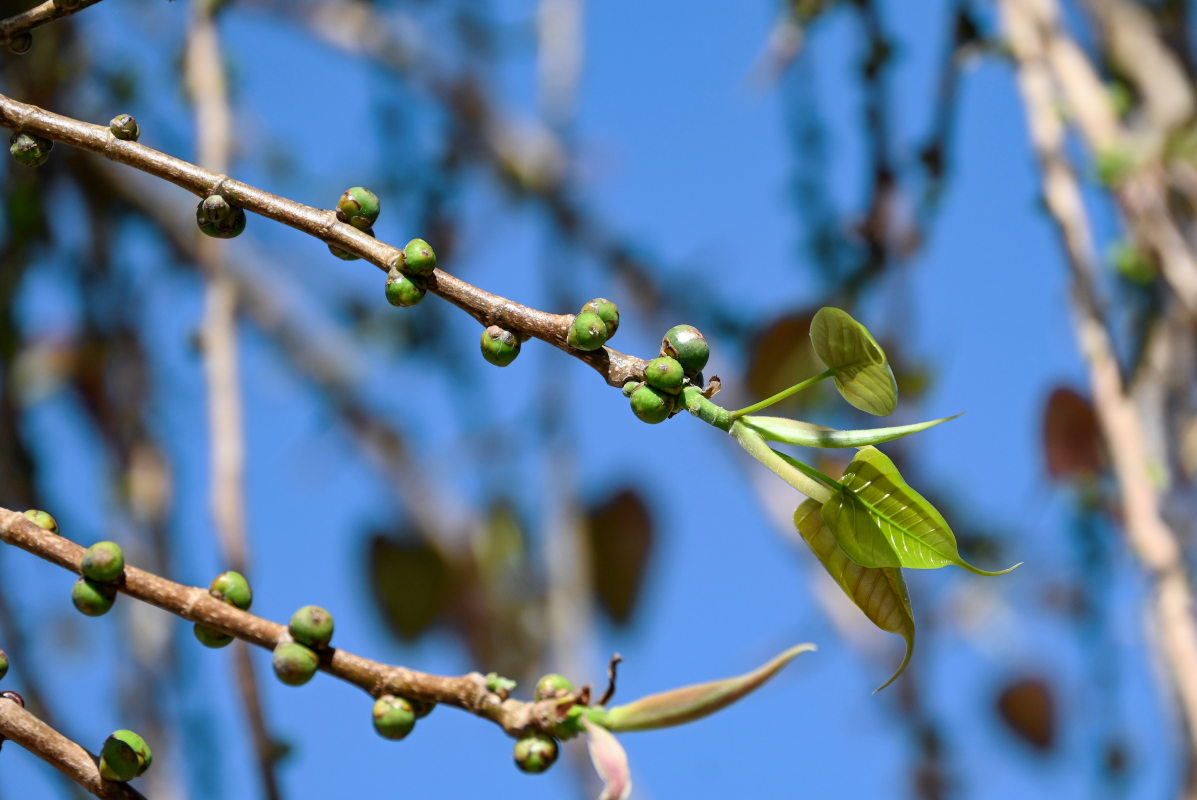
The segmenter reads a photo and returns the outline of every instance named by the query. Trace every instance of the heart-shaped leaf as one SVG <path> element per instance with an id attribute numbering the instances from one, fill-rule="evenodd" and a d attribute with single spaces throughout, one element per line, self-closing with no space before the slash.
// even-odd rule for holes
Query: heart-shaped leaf
<path id="1" fill-rule="evenodd" d="M 960 416 L 960 414 L 949 417 L 907 425 L 872 429 L 843 431 L 803 421 L 779 417 L 761 416 L 743 416 L 739 420 L 756 430 L 767 440 L 808 447 L 835 448 L 862 447 L 886 442 L 925 430 Z"/>
<path id="2" fill-rule="evenodd" d="M 628 704 L 611 708 L 596 721 L 613 732 L 644 730 L 680 725 L 702 718 L 735 702 L 762 685 L 799 654 L 816 649 L 813 644 L 799 644 L 780 654 L 757 669 L 739 676 L 679 688 L 643 697 Z"/>
<path id="3" fill-rule="evenodd" d="M 807 499 L 796 509 L 794 516 L 795 525 L 812 551 L 849 599 L 881 630 L 902 636 L 906 644 L 905 656 L 896 672 L 877 691 L 884 689 L 900 676 L 910 661 L 914 646 L 915 626 L 906 585 L 900 570 L 892 567 L 880 568 L 863 567 L 849 559 L 837 544 L 834 536 L 822 518 L 819 502 Z"/>
<path id="4" fill-rule="evenodd" d="M 1007 573 L 1019 565 L 993 572 L 982 570 L 970 564 L 959 555 L 956 539 L 946 521 L 934 507 L 904 481 L 892 461 L 877 449 L 869 447 L 860 450 L 846 469 L 837 488 L 823 506 L 822 515 L 840 547 L 856 563 L 869 567 L 907 567 L 929 569 L 953 564 L 978 574 L 991 576 Z"/>
<path id="5" fill-rule="evenodd" d="M 816 353 L 827 366 L 835 370 L 834 381 L 843 398 L 853 406 L 868 413 L 880 416 L 892 413 L 896 406 L 897 392 L 896 382 L 883 350 L 866 328 L 843 310 L 832 307 L 823 307 L 816 313 L 811 323 L 810 336 Z"/>

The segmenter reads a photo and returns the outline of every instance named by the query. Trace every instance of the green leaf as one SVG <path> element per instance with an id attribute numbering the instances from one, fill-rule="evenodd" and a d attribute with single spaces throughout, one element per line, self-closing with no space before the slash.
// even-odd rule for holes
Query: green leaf
<path id="1" fill-rule="evenodd" d="M 811 323 L 810 336 L 816 353 L 825 364 L 836 371 L 834 378 L 837 388 L 848 403 L 865 412 L 880 416 L 892 413 L 896 406 L 897 398 L 896 382 L 883 350 L 866 328 L 841 309 L 825 306 L 816 313 Z"/>
<path id="2" fill-rule="evenodd" d="M 858 452 L 840 479 L 840 485 L 823 505 L 822 515 L 842 550 L 855 562 L 865 567 L 907 567 L 928 569 L 956 565 L 980 575 L 994 576 L 1007 573 L 1020 565 L 994 572 L 982 570 L 968 563 L 960 556 L 954 535 L 941 514 L 924 498 L 906 484 L 891 460 L 877 449 L 869 447 Z"/>
<path id="3" fill-rule="evenodd" d="M 887 687 L 902 674 L 910 660 L 914 647 L 915 626 L 906 585 L 900 570 L 892 567 L 878 568 L 863 567 L 849 559 L 836 542 L 835 538 L 822 517 L 819 502 L 807 499 L 795 510 L 794 519 L 796 527 L 812 551 L 842 590 L 879 629 L 902 636 L 906 644 L 905 656 L 896 672 L 875 693 Z"/>
<path id="4" fill-rule="evenodd" d="M 800 644 L 780 654 L 754 671 L 730 678 L 683 687 L 643 697 L 628 704 L 611 708 L 594 720 L 613 732 L 643 730 L 680 725 L 702 718 L 737 701 L 766 682 L 800 653 L 816 650 L 813 644 Z"/>
<path id="5" fill-rule="evenodd" d="M 958 414 L 949 417 L 906 425 L 871 429 L 842 431 L 808 422 L 779 417 L 759 416 L 744 416 L 739 420 L 758 432 L 767 440 L 808 447 L 833 448 L 861 447 L 886 442 L 922 431 L 958 417 Z"/>

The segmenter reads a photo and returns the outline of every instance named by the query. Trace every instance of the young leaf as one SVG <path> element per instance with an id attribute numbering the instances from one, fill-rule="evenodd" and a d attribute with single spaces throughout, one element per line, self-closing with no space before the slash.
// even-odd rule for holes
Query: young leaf
<path id="1" fill-rule="evenodd" d="M 589 754 L 596 771 L 604 783 L 604 789 L 597 800 L 625 800 L 630 794 L 632 786 L 631 777 L 626 752 L 618 741 L 606 728 L 583 717 L 582 725 L 587 734 Z"/>
<path id="2" fill-rule="evenodd" d="M 883 350 L 865 327 L 841 309 L 824 306 L 815 315 L 809 332 L 815 351 L 825 364 L 836 371 L 834 378 L 837 387 L 846 401 L 862 411 L 880 416 L 892 413 L 896 406 L 897 398 L 896 382 Z"/>
<path id="3" fill-rule="evenodd" d="M 683 687 L 643 697 L 628 704 L 608 709 L 599 722 L 613 732 L 643 730 L 679 725 L 696 720 L 728 706 L 762 685 L 798 655 L 816 649 L 813 644 L 801 644 L 789 649 L 755 670 L 736 677 Z"/>
<path id="4" fill-rule="evenodd" d="M 822 515 L 840 547 L 856 563 L 869 567 L 907 567 L 929 569 L 953 564 L 980 575 L 994 576 L 1009 572 L 1019 565 L 993 572 L 982 570 L 966 562 L 959 554 L 955 538 L 946 521 L 935 508 L 904 481 L 892 461 L 877 449 L 869 447 L 858 452 L 840 479 L 840 485 L 822 507 Z"/>
<path id="5" fill-rule="evenodd" d="M 949 417 L 906 425 L 871 429 L 842 431 L 807 422 L 780 417 L 758 416 L 744 416 L 739 419 L 758 432 L 767 440 L 808 447 L 835 448 L 862 447 L 886 442 L 925 430 L 960 416 L 960 414 Z"/>
<path id="6" fill-rule="evenodd" d="M 882 568 L 863 567 L 850 560 L 836 543 L 835 538 L 821 516 L 819 502 L 807 499 L 795 510 L 794 519 L 796 527 L 812 551 L 844 592 L 880 630 L 901 635 L 907 644 L 905 656 L 896 672 L 875 692 L 884 689 L 900 676 L 910 661 L 914 646 L 915 626 L 906 585 L 899 569 L 890 567 Z"/>

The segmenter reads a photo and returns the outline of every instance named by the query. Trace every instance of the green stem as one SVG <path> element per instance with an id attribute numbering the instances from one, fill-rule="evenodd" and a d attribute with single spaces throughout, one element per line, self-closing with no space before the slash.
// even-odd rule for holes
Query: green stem
<path id="1" fill-rule="evenodd" d="M 733 421 L 742 416 L 760 411 L 830 377 L 835 374 L 835 368 L 828 368 L 821 373 L 792 386 L 783 391 L 757 403 L 730 413 L 730 419 Z"/>
<path id="2" fill-rule="evenodd" d="M 819 481 L 823 479 L 831 480 L 817 471 L 798 462 L 791 464 L 785 457 L 770 448 L 765 439 L 758 433 L 742 423 L 732 423 L 729 432 L 738 443 L 755 458 L 796 489 L 821 504 L 826 502 L 832 495 L 831 489 Z M 823 478 L 816 480 L 816 476 L 808 475 L 803 468 L 809 469 Z"/>
<path id="3" fill-rule="evenodd" d="M 727 410 L 715 404 L 702 395 L 701 390 L 693 386 L 688 386 L 683 390 L 682 397 L 684 406 L 689 413 L 707 423 L 727 432 L 731 427 L 732 421 Z"/>
<path id="4" fill-rule="evenodd" d="M 800 470 L 810 477 L 815 479 L 827 486 L 833 489 L 838 489 L 843 488 L 842 484 L 814 467 L 773 449 L 774 453 L 791 465 Z"/>

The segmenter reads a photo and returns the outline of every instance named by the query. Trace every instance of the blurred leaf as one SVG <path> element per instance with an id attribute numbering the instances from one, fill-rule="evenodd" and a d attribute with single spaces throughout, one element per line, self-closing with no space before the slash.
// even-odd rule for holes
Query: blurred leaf
<path id="1" fill-rule="evenodd" d="M 779 318 L 755 333 L 746 377 L 749 396 L 770 397 L 788 388 L 799 378 L 819 373 L 822 368 L 808 335 L 813 314 L 804 312 Z M 813 388 L 793 396 L 778 404 L 778 408 L 799 409 L 832 395 L 819 393 L 822 387 Z"/>
<path id="2" fill-rule="evenodd" d="M 1051 392 L 1046 406 L 1043 431 L 1045 455 L 1049 474 L 1053 479 L 1063 479 L 1092 476 L 1100 470 L 1103 462 L 1101 433 L 1096 415 L 1089 401 L 1077 392 L 1067 387 L 1057 387 Z"/>
<path id="3" fill-rule="evenodd" d="M 605 728 L 582 716 L 582 726 L 587 731 L 588 751 L 596 771 L 604 783 L 604 789 L 597 800 L 625 800 L 630 794 L 632 786 L 631 777 L 626 752 L 616 738 Z"/>
<path id="4" fill-rule="evenodd" d="M 950 417 L 906 425 L 871 429 L 843 431 L 807 422 L 787 418 L 751 415 L 742 417 L 741 421 L 758 431 L 767 440 L 808 447 L 831 448 L 859 447 L 883 443 L 927 429 L 956 418 L 958 414 Z"/>
<path id="5" fill-rule="evenodd" d="M 819 502 L 807 499 L 797 508 L 794 515 L 795 525 L 812 551 L 844 592 L 880 630 L 901 635 L 907 644 L 905 656 L 898 669 L 877 691 L 886 688 L 903 672 L 910 660 L 914 647 L 915 626 L 906 585 L 899 569 L 863 567 L 851 561 L 836 543 L 835 538 L 821 516 Z"/>
<path id="6" fill-rule="evenodd" d="M 654 529 L 649 507 L 637 490 L 623 487 L 598 505 L 589 509 L 586 515 L 586 537 L 591 555 L 592 582 L 601 607 L 618 624 L 628 623 L 634 611 L 642 588 L 648 560 L 653 547 Z"/>
<path id="7" fill-rule="evenodd" d="M 881 416 L 891 413 L 896 408 L 897 396 L 896 382 L 883 350 L 866 328 L 841 309 L 825 306 L 816 313 L 811 323 L 810 336 L 815 351 L 826 366 L 835 370 L 834 380 L 841 394 L 849 404 L 868 413 Z"/>
<path id="8" fill-rule="evenodd" d="M 798 655 L 816 649 L 813 644 L 800 644 L 789 649 L 755 670 L 736 677 L 687 686 L 643 697 L 628 704 L 608 709 L 598 720 L 605 727 L 614 732 L 654 729 L 684 724 L 704 717 L 730 705 L 761 686 Z"/>
<path id="9" fill-rule="evenodd" d="M 942 516 L 929 502 L 907 485 L 890 459 L 872 447 L 860 450 L 842 477 L 842 483 L 823 506 L 822 514 L 841 548 L 855 563 L 870 567 L 906 567 L 932 569 L 952 564 L 981 575 L 1001 575 L 1019 565 L 993 572 L 982 570 L 968 563 L 960 556 L 954 535 Z"/>
<path id="10" fill-rule="evenodd" d="M 368 569 L 374 597 L 385 620 L 401 639 L 413 639 L 419 636 L 431 625 L 440 619 L 446 610 L 452 593 L 452 575 L 450 567 L 436 550 L 428 544 L 412 537 L 404 537 L 398 540 L 382 535 L 376 535 L 371 538 L 368 550 Z"/>
<path id="11" fill-rule="evenodd" d="M 1010 681 L 999 693 L 996 704 L 998 713 L 1010 732 L 1037 751 L 1045 754 L 1054 747 L 1056 725 L 1053 692 L 1046 681 L 1036 676 Z"/>

